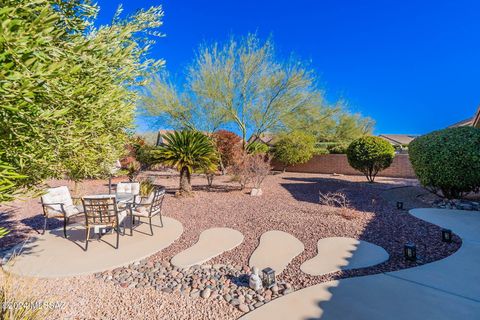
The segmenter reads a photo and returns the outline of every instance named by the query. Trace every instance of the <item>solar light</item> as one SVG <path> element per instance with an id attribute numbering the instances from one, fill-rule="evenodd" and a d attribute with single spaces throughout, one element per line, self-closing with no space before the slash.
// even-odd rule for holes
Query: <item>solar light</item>
<path id="1" fill-rule="evenodd" d="M 442 229 L 441 233 L 442 235 L 442 241 L 444 242 L 451 243 L 452 241 L 452 231 L 449 229 Z"/>
<path id="2" fill-rule="evenodd" d="M 400 201 L 397 201 L 396 205 L 397 207 L 397 209 L 402 210 L 404 209 L 404 203 Z"/>
<path id="3" fill-rule="evenodd" d="M 412 243 L 406 243 L 404 247 L 404 254 L 405 258 L 407 261 L 411 261 L 413 262 L 417 260 L 417 252 L 416 245 Z"/>
<path id="4" fill-rule="evenodd" d="M 272 268 L 268 267 L 262 270 L 263 278 L 263 283 L 266 288 L 270 288 L 274 286 L 276 281 L 275 276 L 275 272 Z"/>

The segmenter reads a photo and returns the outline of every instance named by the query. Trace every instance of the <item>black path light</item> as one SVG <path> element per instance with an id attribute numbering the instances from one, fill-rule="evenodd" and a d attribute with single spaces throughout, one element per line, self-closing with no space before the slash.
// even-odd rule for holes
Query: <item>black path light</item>
<path id="1" fill-rule="evenodd" d="M 397 201 L 396 204 L 397 209 L 402 210 L 404 209 L 404 203 L 400 201 Z"/>
<path id="2" fill-rule="evenodd" d="M 275 272 L 272 268 L 268 267 L 262 270 L 263 278 L 263 283 L 266 288 L 272 288 L 275 284 L 276 281 L 275 276 Z"/>
<path id="3" fill-rule="evenodd" d="M 451 243 L 453 239 L 452 238 L 452 230 L 448 229 L 442 229 L 441 233 L 442 235 L 442 241 L 444 242 Z"/>
<path id="4" fill-rule="evenodd" d="M 404 255 L 406 260 L 409 261 L 415 262 L 417 259 L 417 249 L 415 244 L 413 243 L 408 243 L 404 245 Z"/>

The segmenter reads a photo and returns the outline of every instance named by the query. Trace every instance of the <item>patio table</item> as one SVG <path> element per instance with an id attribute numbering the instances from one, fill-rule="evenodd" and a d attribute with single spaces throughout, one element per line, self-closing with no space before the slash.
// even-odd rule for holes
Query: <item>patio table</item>
<path id="1" fill-rule="evenodd" d="M 88 195 L 84 197 L 93 199 L 97 198 L 99 199 L 103 198 L 110 197 L 114 196 L 117 204 L 124 204 L 126 205 L 131 204 L 133 199 L 134 199 L 134 195 L 130 193 L 118 193 L 114 194 L 106 194 Z M 101 235 L 102 233 L 106 233 L 107 231 L 106 229 L 94 227 L 94 233 Z M 127 213 L 129 212 L 127 209 Z"/>

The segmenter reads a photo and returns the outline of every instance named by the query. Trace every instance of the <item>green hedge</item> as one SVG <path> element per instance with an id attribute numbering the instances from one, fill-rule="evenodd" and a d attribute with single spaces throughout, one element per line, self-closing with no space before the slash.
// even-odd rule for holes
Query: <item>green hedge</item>
<path id="1" fill-rule="evenodd" d="M 417 176 L 421 184 L 431 191 L 447 198 L 450 199 L 463 197 L 466 193 L 479 191 L 480 185 L 480 129 L 471 127 L 456 127 L 433 132 L 417 138 L 409 144 L 409 150 L 410 160 Z"/>
<path id="2" fill-rule="evenodd" d="M 355 169 L 363 173 L 369 182 L 373 182 L 378 172 L 387 168 L 390 166 L 393 160 L 395 153 L 394 147 L 389 143 L 380 137 L 366 136 L 353 141 L 347 148 L 347 156 L 349 164 Z"/>

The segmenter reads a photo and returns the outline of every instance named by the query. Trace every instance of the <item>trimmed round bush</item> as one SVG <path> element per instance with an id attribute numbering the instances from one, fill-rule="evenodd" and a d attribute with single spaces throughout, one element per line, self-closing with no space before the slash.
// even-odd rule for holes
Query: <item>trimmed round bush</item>
<path id="1" fill-rule="evenodd" d="M 395 153 L 394 147 L 389 143 L 380 137 L 366 136 L 353 141 L 347 148 L 347 156 L 350 166 L 364 174 L 369 182 L 373 182 L 378 172 L 387 168 L 390 166 L 393 160 Z"/>
<path id="2" fill-rule="evenodd" d="M 471 127 L 457 127 L 437 131 L 421 136 L 417 138 L 409 144 L 409 156 L 414 170 L 421 184 L 432 192 L 449 199 L 460 198 L 470 192 L 477 192 L 480 188 L 480 129 Z"/>

